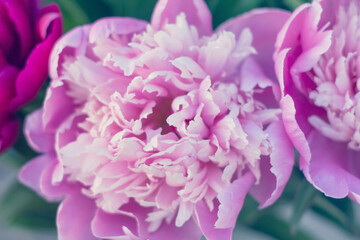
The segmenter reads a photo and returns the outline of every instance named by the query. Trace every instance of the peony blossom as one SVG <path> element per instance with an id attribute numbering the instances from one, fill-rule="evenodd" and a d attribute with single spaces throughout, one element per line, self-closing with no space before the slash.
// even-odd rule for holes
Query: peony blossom
<path id="1" fill-rule="evenodd" d="M 309 182 L 328 196 L 338 198 L 349 197 L 360 203 L 360 104 L 359 82 L 360 72 L 359 60 L 360 46 L 359 42 L 360 10 L 360 1 L 354 0 L 342 0 L 338 1 L 324 0 L 302 5 L 296 9 L 279 34 L 275 56 L 277 72 L 283 89 L 283 98 L 281 102 L 286 130 L 300 154 L 300 166 Z"/>
<path id="2" fill-rule="evenodd" d="M 42 154 L 23 167 L 20 176 L 21 181 L 49 200 L 63 199 L 58 211 L 57 220 L 59 239 L 68 240 L 117 239 L 200 239 L 203 234 L 209 239 L 230 239 L 239 212 L 248 192 L 264 207 L 273 203 L 280 195 L 291 173 L 293 165 L 293 150 L 282 123 L 279 105 L 280 89 L 276 83 L 272 57 L 276 35 L 289 14 L 279 10 L 257 10 L 228 21 L 212 33 L 211 16 L 204 0 L 159 0 L 156 6 L 150 23 L 130 18 L 104 18 L 93 24 L 79 27 L 66 34 L 54 47 L 50 61 L 50 74 L 52 79 L 43 108 L 32 114 L 27 120 L 25 132 L 32 147 Z"/>
<path id="3" fill-rule="evenodd" d="M 15 114 L 17 110 L 36 96 L 40 88 L 44 82 L 48 74 L 48 69 L 47 65 L 49 56 L 52 48 L 56 40 L 60 37 L 62 31 L 60 11 L 56 5 L 50 5 L 43 8 L 38 8 L 38 1 L 34 0 L 0 0 L 0 30 L 1 34 L 0 41 L 0 153 L 12 145 L 16 139 L 19 126 L 19 122 Z"/>

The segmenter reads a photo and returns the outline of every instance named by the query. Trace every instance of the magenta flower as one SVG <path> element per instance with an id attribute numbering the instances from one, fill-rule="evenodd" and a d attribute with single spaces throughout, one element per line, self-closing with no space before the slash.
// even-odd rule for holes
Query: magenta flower
<path id="1" fill-rule="evenodd" d="M 56 5 L 50 5 L 42 9 L 38 7 L 38 1 L 32 0 L 0 0 L 0 31 L 1 35 L 0 40 L 0 153 L 11 146 L 16 139 L 19 127 L 19 123 L 14 113 L 22 106 L 34 98 L 48 75 L 48 59 L 52 48 L 56 40 L 60 37 L 62 30 L 60 12 Z"/>
<path id="2" fill-rule="evenodd" d="M 131 18 L 105 18 L 91 25 L 76 28 L 64 36 L 56 45 L 51 55 L 50 72 L 52 79 L 43 108 L 27 118 L 26 134 L 32 147 L 43 154 L 24 166 L 20 175 L 21 181 L 33 188 L 46 198 L 52 200 L 66 196 L 59 208 L 57 219 L 59 239 L 69 240 L 112 239 L 200 239 L 203 234 L 209 239 L 230 239 L 239 212 L 248 191 L 259 201 L 261 208 L 270 205 L 279 197 L 291 173 L 293 162 L 293 150 L 282 124 L 279 106 L 280 90 L 275 80 L 272 57 L 276 35 L 289 13 L 277 10 L 257 10 L 228 21 L 212 34 L 211 15 L 203 0 L 159 0 L 153 14 L 151 24 Z"/>
<path id="3" fill-rule="evenodd" d="M 278 75 L 282 86 L 284 96 L 281 103 L 283 111 L 286 130 L 300 154 L 300 166 L 309 182 L 328 196 L 338 198 L 348 196 L 360 203 L 360 136 L 359 79 L 360 75 L 359 52 L 360 1 L 350 0 L 333 1 L 329 0 L 315 1 L 311 4 L 304 4 L 297 8 L 282 30 L 279 35 L 275 57 Z"/>

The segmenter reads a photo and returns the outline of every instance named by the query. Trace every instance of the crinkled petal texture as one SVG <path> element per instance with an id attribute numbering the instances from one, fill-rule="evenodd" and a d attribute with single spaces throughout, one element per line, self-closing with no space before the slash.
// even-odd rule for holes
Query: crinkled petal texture
<path id="1" fill-rule="evenodd" d="M 62 32 L 61 13 L 56 5 L 50 5 L 43 8 L 39 8 L 36 0 L 16 0 L 10 1 L 0 0 L 0 30 L 1 34 L 0 45 L 0 152 L 2 152 L 13 144 L 16 139 L 19 127 L 18 121 L 14 115 L 17 110 L 36 96 L 48 74 L 48 61 L 51 50 L 56 41 L 60 36 Z"/>
<path id="2" fill-rule="evenodd" d="M 209 239 L 231 239 L 232 231 L 246 195 L 250 192 L 263 207 L 270 205 L 279 197 L 290 175 L 293 164 L 293 154 L 292 147 L 283 127 L 278 99 L 280 90 L 273 76 L 271 54 L 277 33 L 283 23 L 290 15 L 286 12 L 271 10 L 259 10 L 231 20 L 212 35 L 209 11 L 203 1 L 185 1 L 186 7 L 170 0 L 158 2 L 151 25 L 137 19 L 121 18 L 105 18 L 90 25 L 76 28 L 64 36 L 55 46 L 51 56 L 50 69 L 52 80 L 43 109 L 32 114 L 27 120 L 25 132 L 32 147 L 43 155 L 25 166 L 20 175 L 20 180 L 49 199 L 57 198 L 63 193 L 66 197 L 59 210 L 57 221 L 60 239 L 68 240 L 97 239 L 200 239 L 203 234 Z M 269 30 L 262 19 L 274 19 L 274 23 Z"/>
<path id="3" fill-rule="evenodd" d="M 316 0 L 311 3 L 302 5 L 296 9 L 279 34 L 275 54 L 276 70 L 282 89 L 283 97 L 281 101 L 284 122 L 287 133 L 300 153 L 300 166 L 308 180 L 317 188 L 329 196 L 336 198 L 341 198 L 348 195 L 360 204 L 359 197 L 360 165 L 358 157 L 360 146 L 360 80 L 360 56 L 359 32 L 360 22 L 360 2 L 355 0 L 332 1 L 328 0 Z"/>

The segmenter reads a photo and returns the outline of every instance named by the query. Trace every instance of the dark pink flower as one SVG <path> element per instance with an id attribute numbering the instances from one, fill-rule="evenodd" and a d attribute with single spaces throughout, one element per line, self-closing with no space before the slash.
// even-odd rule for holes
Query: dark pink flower
<path id="1" fill-rule="evenodd" d="M 304 4 L 297 8 L 285 25 L 279 35 L 275 57 L 278 76 L 283 89 L 283 98 L 281 102 L 286 130 L 300 154 L 300 166 L 309 182 L 328 196 L 336 198 L 341 198 L 349 196 L 360 204 L 360 103 L 359 83 L 360 71 L 359 59 L 360 43 L 360 1 L 354 0 L 341 0 L 337 1 L 327 0 L 318 0 L 308 4 Z"/>
<path id="2" fill-rule="evenodd" d="M 290 175 L 293 164 L 293 150 L 283 127 L 279 106 L 280 90 L 275 80 L 272 57 L 276 35 L 289 14 L 283 11 L 263 9 L 254 11 L 226 22 L 213 33 L 210 13 L 203 0 L 160 0 L 155 8 L 151 24 L 139 20 L 127 18 L 106 18 L 89 25 L 76 28 L 67 34 L 57 43 L 51 56 L 50 68 L 52 80 L 43 108 L 27 118 L 26 135 L 33 148 L 43 154 L 26 165 L 20 175 L 20 179 L 48 199 L 55 199 L 65 193 L 65 199 L 60 205 L 57 219 L 59 238 L 67 240 L 114 239 L 200 239 L 203 234 L 209 239 L 231 239 L 232 231 L 246 195 L 249 191 L 259 202 L 261 208 L 270 205 L 279 197 Z"/>
<path id="3" fill-rule="evenodd" d="M 34 98 L 48 75 L 48 59 L 52 48 L 56 40 L 60 37 L 62 31 L 60 11 L 56 5 L 50 5 L 43 8 L 38 8 L 38 1 L 32 0 L 0 0 L 0 106 L 0 153 L 8 148 L 16 139 L 19 126 L 15 113 L 19 108 Z"/>

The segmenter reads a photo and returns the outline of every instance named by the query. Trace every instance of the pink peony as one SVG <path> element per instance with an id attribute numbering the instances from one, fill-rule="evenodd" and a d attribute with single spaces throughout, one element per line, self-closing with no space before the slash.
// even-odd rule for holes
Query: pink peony
<path id="1" fill-rule="evenodd" d="M 19 122 L 15 114 L 19 108 L 34 98 L 48 75 L 47 65 L 49 56 L 52 48 L 56 40 L 60 37 L 62 31 L 60 11 L 56 5 L 50 5 L 44 8 L 40 9 L 36 0 L 0 0 L 0 106 L 0 153 L 12 145 L 16 139 L 19 126 Z"/>
<path id="2" fill-rule="evenodd" d="M 20 175 L 20 180 L 51 201 L 66 196 L 59 208 L 57 219 L 59 238 L 65 240 L 116 239 L 191 239 L 200 239 L 203 234 L 209 239 L 230 239 L 239 211 L 248 192 L 259 201 L 261 208 L 270 205 L 279 197 L 291 173 L 293 165 L 293 150 L 282 124 L 281 113 L 277 100 L 280 96 L 280 89 L 276 83 L 272 59 L 273 47 L 277 33 L 290 14 L 277 10 L 257 10 L 228 21 L 212 34 L 211 15 L 203 0 L 160 0 L 157 4 L 150 24 L 132 18 L 105 18 L 91 25 L 76 28 L 64 36 L 56 45 L 51 55 L 50 72 L 52 79 L 43 108 L 28 117 L 25 132 L 32 147 L 43 154 L 24 166 Z"/>
<path id="3" fill-rule="evenodd" d="M 360 65 L 360 41 L 360 0 L 341 0 L 337 1 L 325 0 L 301 5 L 293 14 L 279 34 L 275 56 L 277 72 L 283 89 L 284 96 L 281 102 L 286 130 L 300 154 L 300 166 L 309 182 L 328 196 L 338 198 L 342 198 L 348 195 L 360 204 L 360 94 L 359 89 Z"/>

